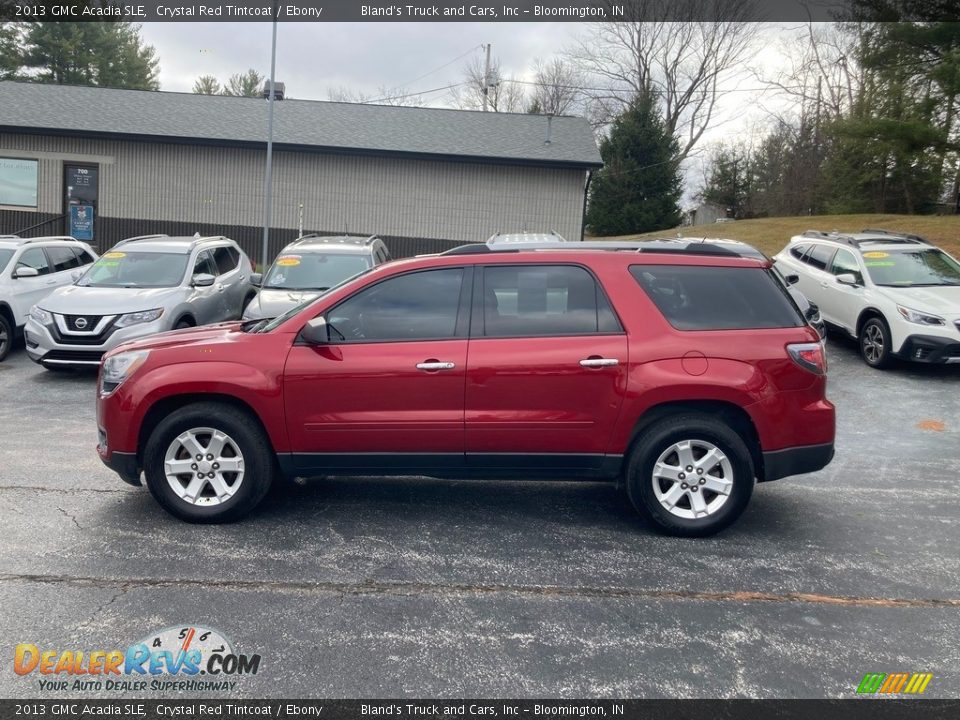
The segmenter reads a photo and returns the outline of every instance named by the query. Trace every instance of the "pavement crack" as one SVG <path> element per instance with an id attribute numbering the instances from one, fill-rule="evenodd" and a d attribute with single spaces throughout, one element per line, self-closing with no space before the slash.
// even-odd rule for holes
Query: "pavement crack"
<path id="1" fill-rule="evenodd" d="M 137 491 L 132 488 L 128 490 L 120 488 L 115 489 L 99 488 L 56 488 L 40 486 L 20 485 L 4 485 L 0 487 L 0 492 L 9 491 L 25 491 L 47 493 L 70 494 L 90 493 L 107 494 L 127 494 Z"/>
<path id="2" fill-rule="evenodd" d="M 59 506 L 56 506 L 56 509 L 66 517 L 68 517 L 78 529 L 82 531 L 83 529 L 78 522 L 75 515 L 69 513 L 63 508 Z"/>
<path id="3" fill-rule="evenodd" d="M 796 592 L 778 593 L 755 591 L 699 591 L 640 588 L 503 584 L 388 582 L 367 579 L 361 582 L 245 580 L 130 578 L 103 578 L 82 576 L 0 573 L 0 583 L 17 583 L 57 584 L 73 587 L 92 587 L 117 586 L 121 591 L 117 596 L 136 588 L 194 588 L 258 592 L 263 591 L 297 594 L 331 594 L 343 596 L 378 595 L 420 596 L 437 595 L 458 596 L 508 594 L 524 596 L 612 599 L 640 599 L 668 601 L 754 603 L 792 603 L 841 606 L 907 608 L 960 608 L 960 598 L 911 598 L 851 596 Z"/>

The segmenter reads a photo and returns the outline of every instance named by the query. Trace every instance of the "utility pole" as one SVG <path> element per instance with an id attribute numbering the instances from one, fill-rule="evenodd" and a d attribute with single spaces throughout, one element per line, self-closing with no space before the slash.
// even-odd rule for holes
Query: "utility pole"
<path id="1" fill-rule="evenodd" d="M 272 223 L 272 154 L 274 115 L 276 50 L 277 44 L 277 17 L 279 2 L 274 2 L 273 15 L 272 38 L 270 82 L 268 101 L 268 131 L 266 165 L 264 188 L 264 224 L 262 238 L 261 264 L 263 273 L 268 268 L 269 238 L 269 230 Z"/>
<path id="2" fill-rule="evenodd" d="M 483 79 L 483 111 L 487 113 L 489 106 L 490 74 L 491 48 L 491 44 L 487 43 L 485 47 L 486 52 L 485 69 Z"/>

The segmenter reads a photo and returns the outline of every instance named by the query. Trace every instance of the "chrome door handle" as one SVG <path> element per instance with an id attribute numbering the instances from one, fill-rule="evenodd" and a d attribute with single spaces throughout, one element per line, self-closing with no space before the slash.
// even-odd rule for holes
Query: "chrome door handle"
<path id="1" fill-rule="evenodd" d="M 616 366 L 619 364 L 619 360 L 614 358 L 588 358 L 580 361 L 579 364 L 584 367 L 592 368 L 601 367 Z"/>
<path id="2" fill-rule="evenodd" d="M 456 364 L 452 362 L 432 361 L 417 363 L 416 369 L 429 371 L 446 370 L 454 369 Z"/>

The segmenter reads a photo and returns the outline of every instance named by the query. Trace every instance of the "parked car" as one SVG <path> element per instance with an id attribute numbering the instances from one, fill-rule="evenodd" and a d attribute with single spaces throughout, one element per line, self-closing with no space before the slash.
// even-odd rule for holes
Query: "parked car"
<path id="1" fill-rule="evenodd" d="M 262 287 L 255 299 L 244 309 L 243 320 L 271 318 L 281 314 L 305 301 L 316 297 L 330 288 L 359 273 L 390 260 L 390 255 L 383 241 L 378 236 L 328 236 L 308 235 L 297 239 L 282 250 L 265 275 L 253 274 L 253 285 Z"/>
<path id="2" fill-rule="evenodd" d="M 807 325 L 767 263 L 712 244 L 544 243 L 519 249 L 482 244 L 382 265 L 270 321 L 229 324 L 142 339 L 107 353 L 100 371 L 97 410 L 100 459 L 128 482 L 139 485 L 142 471 L 153 497 L 170 513 L 190 522 L 216 522 L 242 517 L 259 503 L 275 478 L 327 475 L 425 475 L 450 478 L 589 478 L 621 483 L 640 514 L 664 533 L 693 536 L 711 534 L 732 523 L 746 507 L 755 483 L 822 469 L 833 457 L 834 408 L 825 396 L 826 357 L 815 331 Z"/>
<path id="3" fill-rule="evenodd" d="M 48 369 L 57 369 L 75 366 L 98 366 L 104 353 L 125 341 L 161 332 L 238 319 L 255 292 L 249 280 L 253 270 L 248 259 L 234 241 L 224 237 L 172 237 L 165 235 L 149 235 L 123 241 L 106 253 L 73 284 L 56 291 L 32 307 L 25 331 L 27 352 L 31 359 Z"/>
<path id="4" fill-rule="evenodd" d="M 0 236 L 0 361 L 6 358 L 16 338 L 22 331 L 27 321 L 30 308 L 59 287 L 72 283 L 82 270 L 94 262 L 97 256 L 91 247 L 70 237 L 42 237 L 23 239 L 13 235 Z"/>
<path id="5" fill-rule="evenodd" d="M 800 290 L 818 304 L 825 323 L 858 340 L 862 357 L 868 365 L 878 368 L 888 367 L 895 358 L 927 363 L 960 363 L 960 262 L 918 236 L 866 228 L 861 234 L 809 231 L 795 237 L 775 258 L 783 272 L 798 275 Z"/>
<path id="6" fill-rule="evenodd" d="M 816 330 L 821 339 L 826 339 L 826 327 L 823 321 L 817 305 L 809 300 L 796 286 L 799 279 L 797 275 L 784 275 L 774 264 L 773 269 L 776 276 L 780 280 L 808 323 Z M 751 245 L 742 241 L 727 239 L 703 237 L 695 239 L 691 238 L 665 239 L 660 241 L 696 242 L 707 243 L 727 247 L 746 257 L 754 257 L 761 260 L 771 260 L 763 252 Z"/>

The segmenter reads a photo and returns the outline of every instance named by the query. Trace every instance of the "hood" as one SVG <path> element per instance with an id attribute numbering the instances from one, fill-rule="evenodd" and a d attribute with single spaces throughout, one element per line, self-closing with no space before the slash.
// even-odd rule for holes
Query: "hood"
<path id="1" fill-rule="evenodd" d="M 205 346 L 219 342 L 228 343 L 233 341 L 237 335 L 241 333 L 240 327 L 242 323 L 237 321 L 216 324 L 158 333 L 120 344 L 110 354 L 132 350 L 148 350 L 161 349 L 173 346 L 180 348 L 187 347 L 191 345 L 201 345 Z"/>
<path id="2" fill-rule="evenodd" d="M 276 317 L 302 303 L 315 298 L 322 294 L 320 291 L 302 291 L 275 289 L 261 289 L 256 298 L 251 304 L 247 314 L 250 317 L 271 318 Z"/>
<path id="3" fill-rule="evenodd" d="M 886 287 L 878 288 L 886 297 L 902 305 L 918 311 L 932 313 L 950 318 L 960 315 L 960 286 L 938 286 L 934 287 L 911 287 L 896 288 Z"/>
<path id="4" fill-rule="evenodd" d="M 162 307 L 166 307 L 177 302 L 184 292 L 181 287 L 165 288 L 113 288 L 70 285 L 56 290 L 39 303 L 40 307 L 48 311 L 60 314 L 108 315 L 136 312 Z"/>

